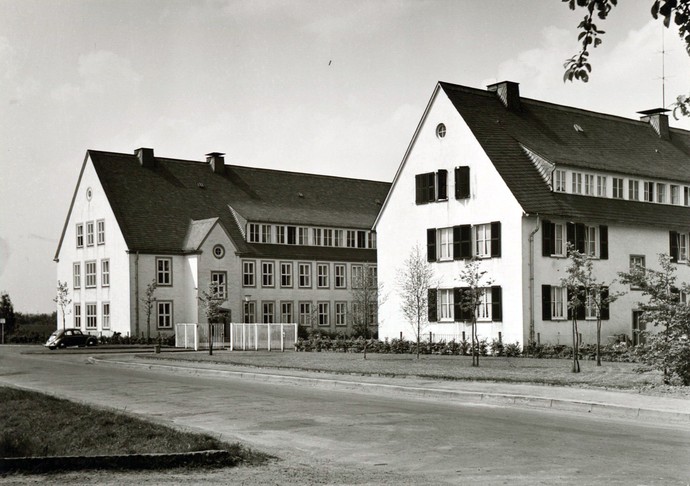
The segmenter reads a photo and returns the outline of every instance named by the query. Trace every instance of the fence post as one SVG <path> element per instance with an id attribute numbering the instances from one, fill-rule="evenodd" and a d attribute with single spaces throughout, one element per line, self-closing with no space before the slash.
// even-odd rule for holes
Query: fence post
<path id="1" fill-rule="evenodd" d="M 258 324 L 256 323 L 254 323 L 254 343 L 255 351 L 258 351 Z"/>
<path id="2" fill-rule="evenodd" d="M 429 340 L 430 344 L 433 343 L 433 335 L 431 330 L 429 333 Z"/>
<path id="3" fill-rule="evenodd" d="M 284 351 L 284 325 L 281 321 L 280 330 L 280 341 L 281 351 Z"/>
<path id="4" fill-rule="evenodd" d="M 271 351 L 271 325 L 269 322 L 267 325 L 267 331 L 268 335 L 267 339 L 268 351 Z"/>

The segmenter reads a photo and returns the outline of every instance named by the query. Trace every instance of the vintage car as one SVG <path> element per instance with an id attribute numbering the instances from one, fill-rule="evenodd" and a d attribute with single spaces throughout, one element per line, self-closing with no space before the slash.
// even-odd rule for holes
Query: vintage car
<path id="1" fill-rule="evenodd" d="M 88 346 L 95 346 L 97 343 L 97 338 L 94 336 L 82 333 L 81 329 L 73 328 L 66 329 L 60 329 L 53 332 L 44 346 L 45 346 L 52 350 L 59 348 L 63 348 L 73 346 L 83 347 Z"/>

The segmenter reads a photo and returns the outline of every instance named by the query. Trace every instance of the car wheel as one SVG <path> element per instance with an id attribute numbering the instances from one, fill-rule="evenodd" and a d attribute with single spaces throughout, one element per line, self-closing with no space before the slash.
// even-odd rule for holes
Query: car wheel
<path id="1" fill-rule="evenodd" d="M 88 341 L 87 339 L 86 345 L 87 347 L 91 347 L 96 345 L 97 344 L 95 340 L 93 339 L 89 339 Z"/>
<path id="2" fill-rule="evenodd" d="M 60 342 L 58 345 L 59 348 L 63 348 L 63 350 L 66 346 L 67 345 L 63 342 Z"/>
<path id="3" fill-rule="evenodd" d="M 49 350 L 53 351 L 57 348 L 55 346 L 49 346 Z"/>

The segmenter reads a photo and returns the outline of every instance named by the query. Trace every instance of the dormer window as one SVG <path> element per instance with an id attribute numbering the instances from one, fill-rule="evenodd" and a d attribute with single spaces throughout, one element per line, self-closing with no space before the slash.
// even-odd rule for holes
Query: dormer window
<path id="1" fill-rule="evenodd" d="M 557 169 L 553 171 L 553 190 L 556 192 L 566 192 L 566 171 L 562 169 Z"/>
<path id="2" fill-rule="evenodd" d="M 447 191 L 447 170 L 440 169 L 440 171 L 415 175 L 415 198 L 416 204 L 426 204 L 430 202 L 447 200 L 448 196 Z"/>

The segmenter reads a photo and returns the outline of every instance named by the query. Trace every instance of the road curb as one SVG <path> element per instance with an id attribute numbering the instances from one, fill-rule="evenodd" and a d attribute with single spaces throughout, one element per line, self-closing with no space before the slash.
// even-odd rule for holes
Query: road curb
<path id="1" fill-rule="evenodd" d="M 109 364 L 122 367 L 179 372 L 197 375 L 228 376 L 244 379 L 265 382 L 354 391 L 372 394 L 380 394 L 399 395 L 427 399 L 438 399 L 443 398 L 464 403 L 544 409 L 591 414 L 592 416 L 640 420 L 646 422 L 670 422 L 690 425 L 690 412 L 675 411 L 634 407 L 590 401 L 516 394 L 463 390 L 453 390 L 429 387 L 409 386 L 394 384 L 362 382 L 324 378 L 241 371 L 224 370 L 209 368 L 201 368 L 178 365 L 128 362 L 90 357 L 89 360 L 95 364 Z"/>

